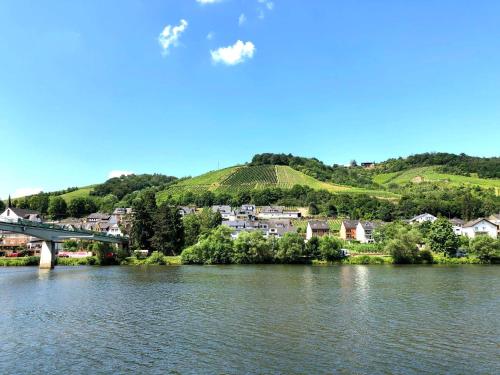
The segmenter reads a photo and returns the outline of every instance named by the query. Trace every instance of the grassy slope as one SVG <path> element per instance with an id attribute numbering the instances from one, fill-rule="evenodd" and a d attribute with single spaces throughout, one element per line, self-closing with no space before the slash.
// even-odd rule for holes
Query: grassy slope
<path id="1" fill-rule="evenodd" d="M 83 197 L 84 198 L 89 196 L 91 191 L 93 190 L 93 186 L 86 186 L 88 187 L 83 187 L 71 192 L 64 194 L 60 195 L 65 201 L 69 203 L 72 199 L 79 198 Z"/>
<path id="2" fill-rule="evenodd" d="M 467 185 L 475 185 L 487 188 L 495 188 L 500 191 L 500 179 L 486 179 L 475 177 L 471 177 L 449 174 L 441 173 L 436 170 L 436 167 L 420 167 L 398 172 L 381 174 L 374 176 L 374 182 L 383 185 L 393 183 L 401 185 L 411 182 L 415 183 L 422 182 L 441 182 L 452 186 Z"/>
<path id="3" fill-rule="evenodd" d="M 158 193 L 158 199 L 160 202 L 166 199 L 170 195 L 174 196 L 188 192 L 199 193 L 205 191 L 233 193 L 263 189 L 267 187 L 279 187 L 285 189 L 289 189 L 296 185 L 306 185 L 314 189 L 319 190 L 323 189 L 331 192 L 346 193 L 364 193 L 384 198 L 398 198 L 396 194 L 384 191 L 369 190 L 333 184 L 319 181 L 311 177 L 288 166 L 259 166 L 255 167 L 237 166 L 207 173 L 200 176 L 180 181 L 170 187 L 166 190 Z"/>

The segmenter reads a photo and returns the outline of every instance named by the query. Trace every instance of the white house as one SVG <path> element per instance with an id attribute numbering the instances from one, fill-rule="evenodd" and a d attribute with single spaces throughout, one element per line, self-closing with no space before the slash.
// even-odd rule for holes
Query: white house
<path id="1" fill-rule="evenodd" d="M 219 212 L 221 215 L 223 220 L 230 220 L 231 215 L 233 215 L 233 211 L 229 205 L 215 205 L 213 206 L 212 207 L 212 212 L 217 213 L 215 212 Z"/>
<path id="2" fill-rule="evenodd" d="M 107 234 L 117 236 L 123 236 L 123 234 L 118 224 L 116 223 L 112 225 L 111 225 L 108 230 Z"/>
<path id="3" fill-rule="evenodd" d="M 301 217 L 301 212 L 292 210 L 287 210 L 283 207 L 279 206 L 268 206 L 266 207 L 262 207 L 258 215 L 258 219 L 292 219 Z"/>
<path id="4" fill-rule="evenodd" d="M 431 222 L 431 223 L 438 219 L 437 218 L 437 217 L 428 213 L 424 213 L 416 216 L 409 220 L 410 223 L 412 224 L 416 223 Z"/>
<path id="5" fill-rule="evenodd" d="M 256 206 L 252 204 L 245 204 L 241 206 L 241 211 L 249 213 L 254 213 L 256 210 Z"/>
<path id="6" fill-rule="evenodd" d="M 16 222 L 20 220 L 27 220 L 37 222 L 42 222 L 41 216 L 39 212 L 33 210 L 9 207 L 0 215 L 0 220 L 9 221 L 14 221 Z"/>
<path id="7" fill-rule="evenodd" d="M 313 237 L 322 237 L 329 234 L 330 230 L 330 228 L 328 222 L 324 220 L 310 220 L 307 225 L 306 234 L 306 240 L 309 240 L 308 241 Z"/>
<path id="8" fill-rule="evenodd" d="M 494 214 L 489 217 L 488 220 L 495 224 L 499 228 L 497 232 L 498 232 L 498 236 L 500 236 L 500 213 L 496 214 Z"/>
<path id="9" fill-rule="evenodd" d="M 496 239 L 498 235 L 498 226 L 489 220 L 482 218 L 480 218 L 469 222 L 463 225 L 462 230 L 462 234 L 463 234 L 470 238 L 473 238 L 479 235 L 487 235 L 491 237 Z"/>
<path id="10" fill-rule="evenodd" d="M 361 243 L 374 243 L 375 241 L 373 235 L 374 229 L 380 225 L 377 223 L 367 221 L 363 222 L 364 221 L 359 221 L 357 224 L 355 234 L 357 242 L 358 241 Z"/>
<path id="11" fill-rule="evenodd" d="M 462 231 L 463 225 L 466 223 L 462 220 L 457 218 L 454 218 L 449 220 L 452 225 L 453 230 L 456 235 L 462 235 Z"/>

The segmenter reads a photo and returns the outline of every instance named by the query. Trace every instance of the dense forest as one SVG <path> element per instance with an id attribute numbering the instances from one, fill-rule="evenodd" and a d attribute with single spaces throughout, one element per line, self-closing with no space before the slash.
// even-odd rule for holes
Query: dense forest
<path id="1" fill-rule="evenodd" d="M 147 188 L 153 187 L 164 186 L 176 180 L 176 177 L 162 175 L 160 174 L 142 174 L 140 175 L 130 175 L 112 178 L 106 181 L 105 183 L 95 186 L 91 194 L 91 195 L 103 197 L 110 194 L 114 195 L 120 200 L 126 196 L 127 194 Z"/>
<path id="2" fill-rule="evenodd" d="M 475 174 L 483 178 L 500 178 L 500 157 L 494 157 L 486 158 L 469 156 L 465 154 L 458 155 L 447 153 L 424 153 L 422 154 L 412 155 L 405 158 L 389 159 L 378 166 L 381 170 L 388 172 L 396 172 L 412 168 L 430 166 L 440 166 L 439 171 L 446 173 L 469 176 Z"/>

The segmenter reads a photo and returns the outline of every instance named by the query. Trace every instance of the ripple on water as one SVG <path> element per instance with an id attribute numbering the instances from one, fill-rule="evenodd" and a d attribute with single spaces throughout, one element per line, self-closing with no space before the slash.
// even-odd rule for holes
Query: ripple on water
<path id="1" fill-rule="evenodd" d="M 500 269 L 495 267 L 390 267 L 231 266 L 227 267 L 167 267 L 59 268 L 41 278 L 33 268 L 0 270 L 1 341 L 0 374 L 37 373 L 65 374 L 72 373 L 149 373 L 153 374 L 176 373 L 249 373 L 432 374 L 439 373 L 462 374 L 500 374 L 498 357 L 499 345 Z"/>

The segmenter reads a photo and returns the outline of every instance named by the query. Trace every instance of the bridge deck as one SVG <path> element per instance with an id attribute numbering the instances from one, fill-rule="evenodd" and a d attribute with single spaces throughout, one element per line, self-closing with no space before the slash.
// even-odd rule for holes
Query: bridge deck
<path id="1" fill-rule="evenodd" d="M 24 234 L 42 239 L 43 240 L 55 241 L 73 238 L 93 240 L 103 242 L 123 244 L 128 242 L 128 237 L 116 236 L 105 233 L 96 232 L 88 230 L 78 229 L 80 230 L 68 230 L 54 224 L 46 224 L 20 219 L 16 221 L 4 220 L 0 220 L 0 230 Z"/>

